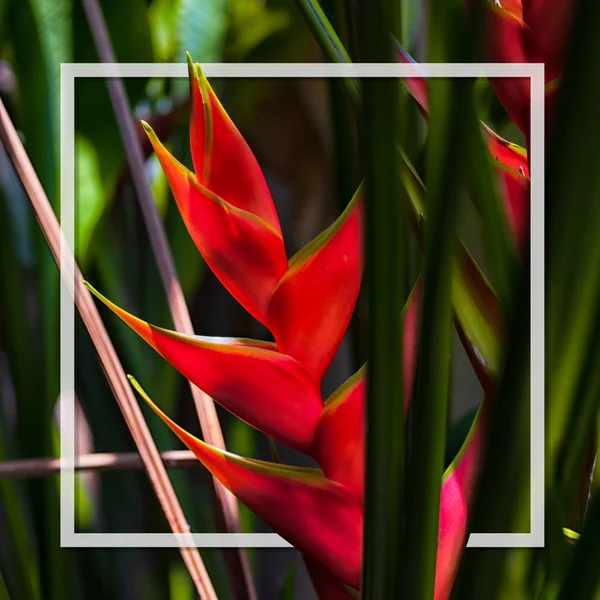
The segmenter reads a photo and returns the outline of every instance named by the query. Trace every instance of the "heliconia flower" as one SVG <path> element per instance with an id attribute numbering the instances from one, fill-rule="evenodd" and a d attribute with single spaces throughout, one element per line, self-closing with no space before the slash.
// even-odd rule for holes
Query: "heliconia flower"
<path id="1" fill-rule="evenodd" d="M 187 53 L 191 103 L 190 146 L 194 170 L 199 183 L 226 202 L 257 217 L 269 225 L 281 237 L 281 231 L 278 217 L 265 179 L 254 155 L 246 142 L 222 106 L 202 72 L 192 61 Z M 231 175 L 235 168 L 235 176 Z"/>
<path id="2" fill-rule="evenodd" d="M 145 126 L 188 231 L 209 267 L 235 298 L 273 333 L 274 342 L 186 335 L 152 325 L 124 311 L 86 284 L 91 291 L 178 371 L 237 417 L 280 442 L 313 457 L 321 469 L 305 469 L 245 458 L 214 448 L 189 434 L 162 412 L 132 378 L 132 384 L 157 414 L 223 485 L 304 555 L 319 596 L 331 600 L 351 600 L 359 597 L 362 557 L 366 367 L 354 375 L 323 404 L 319 385 L 346 331 L 356 303 L 362 276 L 363 200 L 359 190 L 337 221 L 288 261 L 277 216 L 267 185 L 254 155 L 216 97 L 200 70 L 189 61 L 192 104 L 190 139 L 195 174 L 184 167 L 164 147 L 149 126 Z M 471 434 L 442 481 L 435 600 L 448 599 L 467 534 L 467 518 L 480 457 L 485 421 L 482 415 L 473 426 Z M 403 312 L 403 372 L 405 413 L 409 405 L 414 384 L 423 275 L 419 277 Z M 481 276 L 465 267 L 460 283 L 473 288 L 472 302 L 476 310 L 494 294 Z M 493 372 L 477 349 L 477 341 L 468 338 L 459 325 L 458 330 L 487 391 Z M 525 198 L 527 179 L 519 190 L 512 190 L 514 170 L 502 167 L 507 193 Z M 515 231 L 522 231 L 521 204 L 509 205 L 509 219 Z M 488 136 L 512 161 L 516 152 L 493 135 Z M 418 89 L 426 112 L 427 86 Z"/>
<path id="3" fill-rule="evenodd" d="M 518 63 L 541 62 L 541 56 L 533 34 L 521 19 L 492 2 L 488 2 L 487 21 L 485 25 L 488 42 L 487 47 L 487 57 L 490 62 L 505 62 Z M 490 84 L 512 120 L 528 139 L 530 126 L 530 78 L 519 78 L 515 77 L 499 78 L 490 78 Z"/>
<path id="4" fill-rule="evenodd" d="M 520 0 L 501 0 L 495 4 L 503 10 L 511 14 L 517 19 L 522 21 L 531 31 L 536 41 L 537 48 L 531 51 L 538 53 L 545 65 L 547 81 L 551 81 L 560 76 L 564 67 L 566 52 L 574 17 L 574 3 L 570 0 L 530 0 L 524 3 Z"/>
<path id="5" fill-rule="evenodd" d="M 243 458 L 217 449 L 201 441 L 180 427 L 155 405 L 134 379 L 134 386 L 148 404 L 215 477 L 258 516 L 313 561 L 323 598 L 352 599 L 352 595 L 343 584 L 359 590 L 361 574 L 362 531 L 362 498 L 356 491 L 327 477 L 319 470 L 294 467 Z M 468 531 L 468 522 L 483 446 L 485 417 L 483 413 L 475 422 L 468 437 L 455 460 L 444 475 L 441 492 L 434 600 L 448 600 L 451 591 Z M 349 459 L 355 464 L 364 459 L 364 441 L 353 446 L 355 456 Z M 330 452 L 334 453 L 341 447 L 340 461 L 348 460 L 348 452 L 342 445 L 330 447 Z M 358 377 L 344 387 L 350 391 L 355 390 Z M 345 398 L 353 399 L 354 394 L 341 392 Z M 485 406 L 479 411 L 485 413 Z"/>
<path id="6" fill-rule="evenodd" d="M 487 61 L 497 63 L 545 63 L 545 112 L 547 128 L 553 124 L 558 86 L 566 57 L 566 50 L 572 27 L 574 15 L 574 4 L 569 0 L 531 0 L 525 3 L 520 0 L 487 0 L 485 18 Z M 528 78 L 509 77 L 505 78 L 490 78 L 490 84 L 512 120 L 525 136 L 529 148 L 530 126 L 530 82 Z M 488 129 L 486 136 L 493 156 L 516 171 L 522 171 L 525 176 L 529 177 L 527 158 L 515 146 L 502 148 L 504 141 Z M 426 83 L 424 79 L 410 79 L 405 82 L 422 109 L 426 111 Z M 396 43 L 396 59 L 400 62 L 415 62 L 408 54 Z"/>
<path id="7" fill-rule="evenodd" d="M 459 564 L 468 531 L 468 522 L 478 470 L 482 454 L 487 415 L 487 403 L 481 409 L 461 450 L 444 475 L 441 490 L 437 561 L 434 600 L 445 600 L 449 597 Z M 335 392 L 326 403 L 318 426 L 316 438 L 316 456 L 325 476 L 345 485 L 363 498 L 365 447 L 364 449 L 365 371 L 361 369 Z M 407 305 L 404 318 L 405 335 L 404 342 L 404 356 L 416 356 L 416 341 L 409 319 L 416 319 L 413 312 L 420 299 L 421 284 L 419 279 Z"/>

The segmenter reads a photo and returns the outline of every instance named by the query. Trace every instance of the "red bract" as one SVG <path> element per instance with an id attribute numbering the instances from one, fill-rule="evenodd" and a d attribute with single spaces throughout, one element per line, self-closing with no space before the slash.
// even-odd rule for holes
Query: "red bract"
<path id="1" fill-rule="evenodd" d="M 530 229 L 530 188 L 529 181 L 518 172 L 501 164 L 498 169 L 498 181 L 501 193 L 505 199 L 505 206 L 509 227 L 512 232 L 517 246 L 522 254 L 528 242 Z"/>
<path id="2" fill-rule="evenodd" d="M 488 59 L 492 62 L 521 63 L 545 63 L 545 81 L 550 84 L 546 87 L 546 104 L 551 106 L 546 112 L 546 122 L 551 125 L 556 89 L 554 83 L 560 76 L 565 62 L 565 52 L 573 21 L 573 3 L 568 0 L 534 0 L 521 4 L 520 0 L 513 0 L 509 2 L 489 3 L 487 27 L 489 34 Z M 529 79 L 495 78 L 490 80 L 495 91 L 511 118 L 529 140 L 530 88 Z"/>
<path id="3" fill-rule="evenodd" d="M 526 178 L 530 179 L 527 153 L 524 148 L 501 137 L 482 122 L 483 131 L 490 153 L 494 158 L 504 165 L 518 172 Z"/>
<path id="4" fill-rule="evenodd" d="M 315 454 L 325 476 L 346 486 L 355 493 L 362 503 L 364 471 L 364 401 L 366 390 L 366 371 L 364 367 L 333 393 L 324 406 L 315 437 Z"/>
<path id="5" fill-rule="evenodd" d="M 277 285 L 269 305 L 267 323 L 277 342 L 279 350 L 292 356 L 303 364 L 315 381 L 319 382 L 334 356 L 349 323 L 358 295 L 362 270 L 362 199 L 357 195 L 335 223 L 291 259 L 289 269 Z"/>
<path id="6" fill-rule="evenodd" d="M 357 498 L 349 489 L 326 478 L 319 470 L 286 466 L 243 458 L 217 449 L 204 443 L 181 428 L 160 410 L 138 386 L 146 401 L 161 418 L 214 476 L 262 519 L 294 545 L 318 561 L 339 579 L 356 588 L 360 583 L 362 536 L 362 510 Z"/>
<path id="7" fill-rule="evenodd" d="M 185 335 L 148 324 L 116 306 L 88 285 L 89 289 L 151 346 L 188 379 L 212 397 L 225 408 L 254 427 L 292 447 L 310 454 L 315 430 L 322 409 L 321 394 L 300 364 L 288 355 L 262 347 L 250 341 L 235 340 L 227 342 L 217 342 L 210 338 Z"/>
<path id="8" fill-rule="evenodd" d="M 275 343 L 185 335 L 148 324 L 120 308 L 89 287 L 115 313 L 182 374 L 235 415 L 266 434 L 314 458 L 321 469 L 303 469 L 239 457 L 207 445 L 182 429 L 158 408 L 135 382 L 136 388 L 167 425 L 187 445 L 210 472 L 271 527 L 303 552 L 321 598 L 349 600 L 360 586 L 363 512 L 365 368 L 352 377 L 323 405 L 319 385 L 345 333 L 357 300 L 362 274 L 363 199 L 358 191 L 338 220 L 288 261 L 277 216 L 267 185 L 252 152 L 224 110 L 200 70 L 190 63 L 192 110 L 190 138 L 195 174 L 179 163 L 145 125 L 189 233 L 210 268 L 233 296 L 274 334 Z M 480 452 L 481 423 L 443 482 L 435 600 L 448 598 L 467 531 L 466 518 Z M 408 410 L 415 375 L 422 281 L 419 277 L 403 313 L 404 395 Z"/>
<path id="9" fill-rule="evenodd" d="M 352 377 L 330 396 L 325 405 L 317 429 L 315 439 L 315 456 L 326 476 L 347 486 L 359 495 L 362 503 L 364 478 L 364 446 L 365 426 L 364 422 L 366 385 L 366 366 Z M 411 401 L 416 366 L 418 331 L 418 321 L 420 309 L 422 286 L 422 279 L 419 278 L 403 312 L 403 370 L 405 414 Z"/>
<path id="10" fill-rule="evenodd" d="M 551 81 L 559 77 L 563 70 L 568 42 L 573 22 L 574 4 L 571 0 L 530 0 L 524 3 L 519 0 L 505 0 L 500 2 L 502 9 L 510 13 L 525 24 L 531 31 L 535 38 L 537 47 L 534 51 L 539 54 L 545 64 L 547 81 Z"/>
<path id="11" fill-rule="evenodd" d="M 515 63 L 542 62 L 538 47 L 532 32 L 520 18 L 489 1 L 488 3 L 486 30 L 488 37 L 488 51 L 487 58 L 490 62 Z M 530 110 L 530 78 L 508 77 L 510 78 L 490 78 L 490 84 L 512 120 L 529 140 Z"/>
<path id="12" fill-rule="evenodd" d="M 199 183 L 226 202 L 236 207 L 254 215 L 272 227 L 281 239 L 281 231 L 279 221 L 269 190 L 257 160 L 242 136 L 223 108 L 203 74 L 193 63 L 188 53 L 188 60 L 192 114 L 190 126 L 190 146 L 194 170 Z M 235 176 L 231 175 L 235 168 Z"/>
<path id="13" fill-rule="evenodd" d="M 439 521 L 438 548 L 435 583 L 435 600 L 445 600 L 450 597 L 452 586 L 458 570 L 461 553 L 466 541 L 468 520 L 473 500 L 475 485 L 484 448 L 484 436 L 487 418 L 487 405 L 483 404 L 476 421 L 466 441 L 455 460 L 444 475 L 441 492 Z"/>
<path id="14" fill-rule="evenodd" d="M 199 182 L 197 178 L 174 158 L 160 142 L 149 126 L 144 125 L 164 171 L 183 219 L 192 238 L 207 264 L 227 289 L 258 320 L 265 324 L 270 300 L 276 285 L 287 270 L 287 260 L 283 240 L 279 231 L 258 216 L 236 205 L 223 199 Z"/>

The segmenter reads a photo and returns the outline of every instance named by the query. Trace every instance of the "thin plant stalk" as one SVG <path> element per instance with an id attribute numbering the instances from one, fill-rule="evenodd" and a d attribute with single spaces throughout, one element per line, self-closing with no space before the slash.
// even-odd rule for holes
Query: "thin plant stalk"
<path id="1" fill-rule="evenodd" d="M 410 550 L 406 555 L 406 579 L 403 597 L 413 600 L 430 600 L 434 595 L 439 523 L 441 485 L 444 463 L 450 390 L 450 368 L 452 324 L 452 273 L 455 243 L 455 226 L 459 206 L 461 149 L 464 142 L 462 133 L 467 121 L 467 107 L 471 83 L 467 80 L 433 79 L 430 84 L 431 100 L 431 115 L 427 151 L 427 188 L 429 196 L 426 211 L 427 229 L 425 233 L 424 284 L 419 339 L 419 349 L 414 397 L 409 414 L 410 442 L 407 459 L 406 545 Z M 459 21 L 456 9 L 441 1 L 430 7 L 429 34 L 429 61 L 434 62 L 456 59 L 455 53 L 462 42 L 454 38 Z"/>
<path id="2" fill-rule="evenodd" d="M 425 233 L 425 273 L 422 310 L 420 325 L 418 364 L 414 397 L 409 416 L 410 429 L 413 433 L 408 458 L 407 533 L 407 547 L 406 599 L 425 600 L 433 597 L 436 564 L 441 485 L 444 463 L 447 421 L 448 416 L 452 319 L 452 275 L 455 240 L 454 225 L 457 215 L 460 183 L 457 164 L 460 151 L 456 146 L 462 126 L 465 122 L 465 97 L 468 91 L 468 82 L 435 80 L 431 82 L 432 100 L 432 112 L 428 154 L 428 178 L 427 229 Z"/>
<path id="3" fill-rule="evenodd" d="M 364 600 L 381 600 L 400 597 L 403 575 L 401 568 L 404 542 L 404 432 L 402 366 L 402 334 L 401 307 L 404 303 L 404 238 L 406 230 L 406 203 L 398 200 L 401 190 L 396 151 L 398 96 L 398 81 L 391 79 L 362 79 L 361 84 L 364 111 L 362 137 L 366 195 L 366 274 L 369 303 L 369 358 L 366 412 L 367 432 L 366 443 L 365 503 L 362 592 Z M 358 4 L 360 59 L 364 62 L 390 62 L 392 58 L 386 19 L 389 7 L 386 3 L 364 0 Z"/>
<path id="4" fill-rule="evenodd" d="M 90 472 L 119 471 L 143 469 L 145 465 L 138 453 L 92 453 L 78 455 L 74 467 L 75 471 Z M 60 458 L 38 458 L 34 459 L 20 459 L 0 462 L 0 479 L 9 479 L 32 478 L 50 476 L 59 473 L 63 462 Z M 172 450 L 159 453 L 161 459 L 167 469 L 194 468 L 199 468 L 200 464 L 197 458 L 191 451 L 183 450 Z"/>

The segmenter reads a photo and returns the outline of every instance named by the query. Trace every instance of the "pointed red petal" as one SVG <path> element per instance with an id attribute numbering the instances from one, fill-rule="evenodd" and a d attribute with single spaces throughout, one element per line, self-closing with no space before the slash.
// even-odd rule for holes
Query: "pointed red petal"
<path id="1" fill-rule="evenodd" d="M 530 179 L 528 164 L 528 158 L 525 149 L 518 145 L 510 142 L 501 137 L 486 125 L 482 123 L 483 129 L 484 137 L 491 155 L 495 159 L 500 163 L 518 172 L 521 171 L 523 176 Z"/>
<path id="2" fill-rule="evenodd" d="M 364 473 L 364 403 L 366 391 L 366 370 L 364 366 L 352 377 L 332 394 L 326 403 L 317 427 L 315 439 L 315 456 L 326 477 L 344 485 L 362 497 Z"/>
<path id="3" fill-rule="evenodd" d="M 362 199 L 357 194 L 352 202 L 336 222 L 298 253 L 290 262 L 290 267 L 275 290 L 269 307 L 267 324 L 276 339 L 279 350 L 294 357 L 305 367 L 315 382 L 319 382 L 332 360 L 347 329 L 359 292 L 362 275 Z"/>
<path id="4" fill-rule="evenodd" d="M 513 63 L 542 62 L 536 41 L 530 29 L 519 19 L 512 14 L 496 6 L 492 3 L 488 3 L 488 29 L 489 45 L 488 52 L 490 62 Z M 530 83 L 529 78 L 510 77 L 512 78 L 490 78 L 490 83 L 499 99 L 510 117 L 528 139 L 530 120 L 529 110 L 530 102 Z"/>
<path id="5" fill-rule="evenodd" d="M 504 10 L 509 12 L 518 19 L 522 19 L 523 15 L 523 8 L 521 0 L 498 0 L 500 7 Z"/>
<path id="6" fill-rule="evenodd" d="M 425 118 L 428 118 L 429 112 L 429 104 L 428 100 L 429 88 L 429 80 L 426 76 L 414 78 L 403 78 L 402 81 L 405 86 L 418 105 L 421 112 Z M 394 45 L 396 62 L 402 64 L 417 64 L 410 54 L 397 42 Z"/>
<path id="7" fill-rule="evenodd" d="M 266 349 L 259 344 L 250 344 L 237 340 L 221 343 L 199 336 L 188 336 L 151 325 L 120 309 L 89 286 L 90 290 L 176 369 L 225 408 L 244 421 L 285 444 L 302 452 L 311 453 L 315 429 L 322 409 L 320 392 L 308 378 L 303 368 L 294 360 L 288 356 Z"/>
<path id="8" fill-rule="evenodd" d="M 499 166 L 498 173 L 500 181 L 499 182 L 503 195 L 509 226 L 519 250 L 522 254 L 529 240 L 530 226 L 530 182 L 520 173 L 512 170 L 503 166 Z"/>
<path id="9" fill-rule="evenodd" d="M 462 552 L 467 540 L 467 529 L 469 512 L 472 508 L 475 487 L 484 446 L 488 410 L 486 400 L 481 407 L 469 434 L 459 453 L 444 475 L 441 492 L 434 600 L 445 600 L 449 598 L 458 569 Z"/>
<path id="10" fill-rule="evenodd" d="M 325 404 L 315 435 L 315 456 L 326 477 L 347 486 L 362 499 L 364 474 L 364 405 L 366 390 L 366 369 L 364 366 L 353 376 L 332 394 Z M 415 373 L 416 365 L 418 334 L 418 322 L 421 300 L 422 280 L 420 276 L 404 309 L 403 353 L 404 403 L 406 413 L 410 404 Z"/>
<path id="11" fill-rule="evenodd" d="M 359 585 L 361 564 L 362 510 L 355 496 L 345 487 L 325 479 L 319 470 L 298 468 L 243 458 L 210 446 L 190 434 L 175 423 L 156 406 L 140 388 L 135 386 L 150 406 L 214 476 L 241 501 L 283 537 L 296 547 L 324 565 L 335 576 L 355 587 Z"/>
<path id="12" fill-rule="evenodd" d="M 551 80 L 559 76 L 563 69 L 566 56 L 566 51 L 571 33 L 576 4 L 571 0 L 530 0 L 523 5 L 523 19 L 532 30 L 539 45 L 546 71 L 546 81 Z"/>
<path id="13" fill-rule="evenodd" d="M 231 205 L 198 183 L 197 179 L 166 150 L 149 126 L 145 124 L 145 128 L 160 161 L 187 229 L 207 264 L 226 288 L 255 318 L 264 323 L 269 302 L 276 285 L 287 270 L 287 258 L 281 234 L 259 217 Z"/>
<path id="14" fill-rule="evenodd" d="M 193 65 L 188 55 L 192 113 L 190 127 L 190 144 L 194 168 L 198 181 L 215 194 L 234 206 L 257 216 L 267 223 L 281 236 L 281 231 L 278 217 L 266 181 L 254 155 L 239 131 L 225 111 L 208 82 L 198 67 Z"/>
<path id="15" fill-rule="evenodd" d="M 321 600 L 359 600 L 360 598 L 357 592 L 348 588 L 335 577 L 330 571 L 317 561 L 304 554 L 304 559 L 312 582 L 318 597 Z"/>

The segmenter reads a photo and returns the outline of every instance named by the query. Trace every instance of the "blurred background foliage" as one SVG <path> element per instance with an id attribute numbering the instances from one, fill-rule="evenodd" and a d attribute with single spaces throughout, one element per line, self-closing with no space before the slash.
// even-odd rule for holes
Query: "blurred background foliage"
<path id="1" fill-rule="evenodd" d="M 231 80 L 214 82 L 218 94 L 260 161 L 277 205 L 290 255 L 336 218 L 360 179 L 354 124 L 338 83 L 322 81 Z M 56 406 L 59 399 L 58 272 L 11 166 L 0 147 L 0 460 L 57 456 Z M 0 480 L 0 598 L 19 600 L 93 598 L 186 600 L 194 594 L 177 550 L 68 550 L 59 548 L 58 477 Z M 76 256 L 86 277 L 117 303 L 151 322 L 173 327 L 126 163 L 123 146 L 105 84 L 103 80 L 79 79 L 76 84 Z M 184 62 L 186 50 L 199 62 L 308 62 L 325 60 L 293 0 L 102 0 L 101 5 L 119 62 Z M 59 75 L 62 62 L 98 62 L 98 57 L 81 3 L 77 0 L 0 0 L 0 92 L 55 210 L 59 208 Z M 166 230 L 197 334 L 265 337 L 267 332 L 238 307 L 204 265 L 179 218 L 165 179 L 140 128 L 147 159 L 146 169 Z M 78 476 L 77 529 L 92 532 L 166 532 L 166 523 L 143 471 L 119 473 L 90 473 Z M 134 452 L 134 446 L 102 372 L 87 333 L 78 320 L 76 331 L 76 388 L 81 410 L 78 414 L 78 452 Z M 180 424 L 197 433 L 198 428 L 189 389 L 180 376 L 115 318 L 104 319 L 123 364 Z M 136 116 L 148 120 L 178 158 L 190 165 L 188 141 L 188 89 L 186 80 L 131 79 L 124 82 Z M 250 551 L 260 598 L 311 598 L 312 592 L 296 551 Z M 482 392 L 457 342 L 453 372 L 453 404 L 448 456 L 453 457 L 469 427 Z M 193 531 L 217 531 L 209 481 L 204 469 L 170 472 Z M 365 356 L 360 327 L 365 314 L 359 305 L 358 315 L 324 383 L 326 395 L 353 372 Z M 219 409 L 228 449 L 247 456 L 270 458 L 268 440 Z M 486 82 L 477 82 L 478 107 L 482 117 L 502 135 L 523 143 Z M 422 2 L 404 1 L 403 42 L 416 59 L 424 58 Z M 232 598 L 221 551 L 202 551 L 219 598 Z M 411 105 L 406 152 L 421 167 L 425 126 L 416 108 Z M 465 206 L 459 231 L 485 270 L 475 213 Z M 149 423 L 160 450 L 179 447 L 163 425 L 150 417 Z M 265 526 L 242 508 L 244 531 L 263 530 Z M 411 237 L 410 246 L 415 257 L 408 278 L 415 279 L 419 245 Z M 333 1 L 323 1 L 327 14 L 340 20 Z M 284 453 L 285 461 L 307 460 Z M 349 40 L 354 34 L 340 21 Z M 351 12 L 355 2 L 341 3 Z"/>

